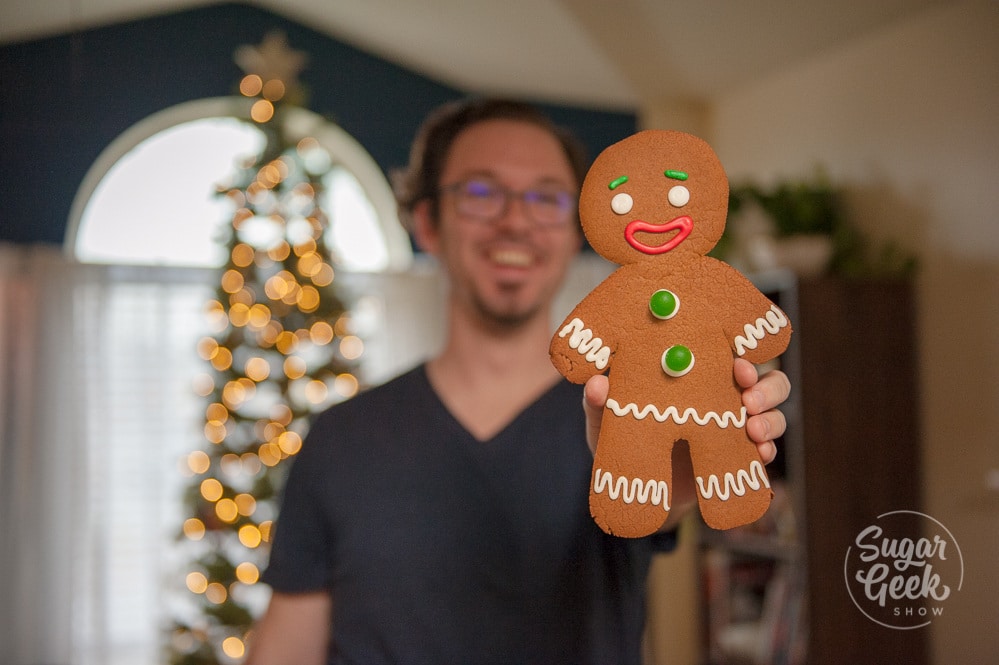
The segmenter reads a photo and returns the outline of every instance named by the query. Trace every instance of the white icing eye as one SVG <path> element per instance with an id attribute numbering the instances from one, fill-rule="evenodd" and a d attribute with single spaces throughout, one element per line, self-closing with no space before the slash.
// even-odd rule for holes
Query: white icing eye
<path id="1" fill-rule="evenodd" d="M 611 207 L 614 212 L 619 215 L 627 214 L 633 208 L 633 199 L 629 194 L 622 192 L 617 194 L 612 198 Z"/>
<path id="2" fill-rule="evenodd" d="M 683 207 L 690 201 L 690 195 L 689 190 L 684 186 L 678 185 L 671 188 L 668 193 L 668 199 L 671 204 L 676 207 Z"/>

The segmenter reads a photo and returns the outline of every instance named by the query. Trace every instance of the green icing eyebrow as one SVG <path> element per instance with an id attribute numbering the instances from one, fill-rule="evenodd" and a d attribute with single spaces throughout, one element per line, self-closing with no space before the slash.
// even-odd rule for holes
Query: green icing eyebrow
<path id="1" fill-rule="evenodd" d="M 667 178 L 674 179 L 682 181 L 686 181 L 688 178 L 688 174 L 685 172 L 677 170 L 667 170 L 663 173 Z"/>
<path id="2" fill-rule="evenodd" d="M 609 183 L 609 189 L 613 190 L 620 186 L 628 181 L 628 176 L 620 176 Z"/>

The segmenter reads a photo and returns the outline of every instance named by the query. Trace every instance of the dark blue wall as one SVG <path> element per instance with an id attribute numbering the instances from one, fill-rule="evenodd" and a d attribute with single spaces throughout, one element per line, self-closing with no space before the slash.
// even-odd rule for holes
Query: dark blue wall
<path id="1" fill-rule="evenodd" d="M 257 8 L 241 4 L 225 4 L 0 48 L 0 241 L 63 243 L 71 203 L 87 170 L 109 143 L 132 125 L 158 111 L 186 101 L 234 94 L 242 73 L 232 59 L 238 45 L 259 44 L 265 34 L 277 28 L 285 33 L 291 48 L 308 53 L 309 62 L 301 77 L 309 95 L 307 106 L 336 122 L 365 146 L 386 173 L 406 162 L 411 139 L 426 113 L 441 103 L 462 96 L 462 92 L 371 56 L 313 30 Z M 542 105 L 556 121 L 571 127 L 587 145 L 591 155 L 636 130 L 635 115 Z"/>

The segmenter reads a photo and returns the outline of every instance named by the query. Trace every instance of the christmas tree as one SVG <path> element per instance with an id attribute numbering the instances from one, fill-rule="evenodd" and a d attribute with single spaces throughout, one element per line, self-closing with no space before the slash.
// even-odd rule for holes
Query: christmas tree
<path id="1" fill-rule="evenodd" d="M 235 57 L 246 73 L 240 84 L 241 94 L 254 100 L 249 116 L 266 138 L 264 149 L 219 190 L 235 210 L 221 237 L 228 258 L 220 271 L 215 297 L 206 306 L 212 335 L 201 339 L 197 351 L 211 367 L 201 393 L 205 398 L 204 445 L 185 460 L 191 476 L 184 498 L 186 518 L 178 540 L 189 561 L 184 572 L 186 590 L 177 606 L 168 641 L 169 660 L 176 665 L 238 663 L 245 654 L 247 634 L 268 596 L 258 581 L 267 556 L 277 498 L 289 461 L 300 449 L 311 414 L 337 400 L 353 395 L 359 387 L 353 371 L 363 345 L 354 334 L 334 270 L 334 259 L 327 243 L 328 220 L 322 208 L 323 177 L 331 162 L 314 139 L 291 136 L 284 118 L 300 93 L 296 80 L 305 56 L 288 49 L 282 34 L 272 34 L 258 48 L 242 47 Z"/>

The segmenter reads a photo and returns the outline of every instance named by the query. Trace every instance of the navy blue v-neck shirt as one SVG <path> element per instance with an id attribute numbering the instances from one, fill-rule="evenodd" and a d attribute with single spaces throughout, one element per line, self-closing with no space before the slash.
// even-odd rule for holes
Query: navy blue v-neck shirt
<path id="1" fill-rule="evenodd" d="M 672 535 L 641 539 L 621 539 L 604 534 L 589 516 L 588 497 L 592 458 L 586 444 L 581 387 L 562 381 L 538 398 L 492 439 L 478 442 L 448 411 L 433 390 L 422 366 L 322 413 L 315 420 L 288 477 L 265 581 L 277 592 L 294 593 L 329 589 L 333 599 L 331 663 L 590 664 L 640 663 L 645 610 L 645 585 L 652 552 L 672 547 Z"/>

